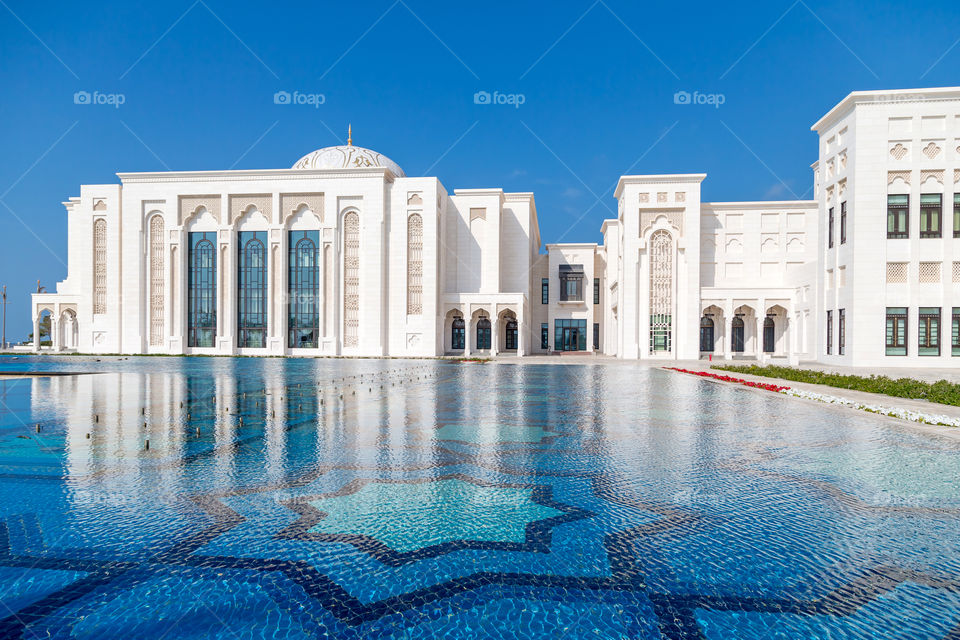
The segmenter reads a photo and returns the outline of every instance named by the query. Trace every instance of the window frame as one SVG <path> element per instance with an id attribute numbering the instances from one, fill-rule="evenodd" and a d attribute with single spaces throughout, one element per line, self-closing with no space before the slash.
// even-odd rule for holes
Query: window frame
<path id="1" fill-rule="evenodd" d="M 600 305 L 600 278 L 594 278 L 593 283 L 593 305 Z"/>
<path id="2" fill-rule="evenodd" d="M 549 278 L 541 278 L 541 303 L 545 305 L 549 304 Z"/>
<path id="3" fill-rule="evenodd" d="M 909 336 L 909 320 L 907 307 L 887 307 L 885 314 L 885 355 L 890 356 L 908 356 L 908 351 L 907 345 Z"/>
<path id="4" fill-rule="evenodd" d="M 960 356 L 960 307 L 952 307 L 951 320 L 951 356 Z"/>
<path id="5" fill-rule="evenodd" d="M 960 193 L 954 193 L 953 216 L 953 237 L 956 238 L 960 237 Z"/>
<path id="6" fill-rule="evenodd" d="M 918 356 L 939 356 L 941 351 L 941 344 L 942 340 L 940 322 L 942 309 L 939 307 L 920 307 L 918 310 Z"/>
<path id="7" fill-rule="evenodd" d="M 832 349 L 833 335 L 833 310 L 826 310 L 826 355 L 833 355 Z"/>
<path id="8" fill-rule="evenodd" d="M 834 248 L 834 234 L 835 208 L 831 206 L 828 211 L 828 248 Z"/>
<path id="9" fill-rule="evenodd" d="M 840 244 L 842 245 L 846 243 L 847 237 L 847 201 L 841 202 L 840 223 Z"/>
<path id="10" fill-rule="evenodd" d="M 541 349 L 549 351 L 550 347 L 549 340 L 549 323 L 541 323 Z"/>
<path id="11" fill-rule="evenodd" d="M 904 239 L 909 238 L 909 218 L 910 194 L 888 194 L 887 211 L 887 239 Z M 894 202 L 893 198 L 904 198 L 905 202 Z M 894 221 L 894 230 L 891 230 L 891 220 Z M 896 229 L 902 227 L 904 231 L 897 231 Z M 903 224 L 899 224 L 902 218 Z"/>
<path id="12" fill-rule="evenodd" d="M 943 195 L 939 193 L 920 194 L 920 238 L 942 238 L 943 206 Z M 937 224 L 935 229 L 929 224 L 931 215 L 936 215 L 936 220 Z M 935 205 L 931 203 L 925 203 L 923 198 L 931 198 L 936 196 L 937 200 Z"/>
<path id="13" fill-rule="evenodd" d="M 846 321 L 845 308 L 838 309 L 838 355 L 845 355 L 845 329 Z"/>

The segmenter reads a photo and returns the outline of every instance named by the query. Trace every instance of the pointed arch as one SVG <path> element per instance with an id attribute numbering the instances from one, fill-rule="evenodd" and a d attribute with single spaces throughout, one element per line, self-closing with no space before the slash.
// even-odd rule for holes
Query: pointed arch
<path id="1" fill-rule="evenodd" d="M 407 234 L 407 315 L 422 315 L 422 294 L 423 288 L 422 284 L 423 266 L 422 262 L 423 240 L 423 224 L 422 217 L 418 214 L 413 214 L 408 217 Z"/>
<path id="2" fill-rule="evenodd" d="M 93 314 L 106 314 L 107 282 L 107 222 L 103 217 L 95 219 L 93 227 L 94 282 L 94 297 Z"/>
<path id="3" fill-rule="evenodd" d="M 359 216 L 356 211 L 350 210 L 343 216 L 343 317 L 344 326 L 343 343 L 344 347 L 356 347 L 359 343 L 359 258 L 360 233 Z"/>
<path id="4" fill-rule="evenodd" d="M 164 339 L 164 275 L 165 247 L 164 236 L 165 228 L 163 216 L 158 213 L 150 217 L 149 226 L 149 260 L 150 270 L 148 299 L 150 307 L 149 312 L 150 329 L 149 336 L 151 346 L 158 346 L 162 344 Z"/>

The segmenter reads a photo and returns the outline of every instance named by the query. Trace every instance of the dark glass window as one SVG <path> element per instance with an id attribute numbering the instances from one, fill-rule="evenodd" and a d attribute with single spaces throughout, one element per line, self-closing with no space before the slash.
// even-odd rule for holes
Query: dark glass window
<path id="1" fill-rule="evenodd" d="M 599 343 L 600 327 L 599 323 L 593 323 L 593 349 L 598 351 L 599 347 Z"/>
<path id="2" fill-rule="evenodd" d="M 766 353 L 773 353 L 775 349 L 775 324 L 772 317 L 767 316 L 764 320 L 763 327 L 763 351 Z"/>
<path id="3" fill-rule="evenodd" d="M 951 356 L 960 356 L 960 307 L 952 307 L 951 348 Z"/>
<path id="4" fill-rule="evenodd" d="M 505 350 L 517 350 L 518 346 L 518 326 L 517 321 L 513 319 L 509 319 L 506 323 L 505 328 Z"/>
<path id="5" fill-rule="evenodd" d="M 541 284 L 541 292 L 542 304 L 549 304 L 549 278 L 543 278 Z"/>
<path id="6" fill-rule="evenodd" d="M 487 350 L 491 348 L 491 323 L 488 318 L 484 317 L 477 322 L 476 334 L 477 350 Z"/>
<path id="7" fill-rule="evenodd" d="M 920 201 L 920 238 L 940 238 L 942 229 L 942 194 L 921 194 Z"/>
<path id="8" fill-rule="evenodd" d="M 922 307 L 919 310 L 918 339 L 918 355 L 923 356 L 940 356 L 940 308 Z"/>
<path id="9" fill-rule="evenodd" d="M 452 323 L 451 334 L 451 350 L 464 350 L 465 346 L 465 320 L 461 317 L 455 317 Z"/>
<path id="10" fill-rule="evenodd" d="M 909 195 L 888 195 L 887 238 L 907 238 L 909 235 L 908 229 L 909 217 Z"/>
<path id="11" fill-rule="evenodd" d="M 731 351 L 735 353 L 740 353 L 744 352 L 744 320 L 740 317 L 734 317 L 731 323 L 731 328 L 732 332 L 731 339 Z"/>
<path id="12" fill-rule="evenodd" d="M 318 255 L 319 231 L 290 231 L 288 235 L 289 241 L 289 263 L 288 344 L 292 348 L 317 348 L 319 332 L 319 278 Z"/>
<path id="13" fill-rule="evenodd" d="M 838 355 L 845 355 L 845 309 L 839 309 L 838 320 Z"/>
<path id="14" fill-rule="evenodd" d="M 217 327 L 216 250 L 216 232 L 189 232 L 188 327 L 188 347 L 214 347 Z"/>
<path id="15" fill-rule="evenodd" d="M 833 331 L 833 313 L 831 309 L 826 312 L 826 355 L 832 355 Z"/>
<path id="16" fill-rule="evenodd" d="M 700 352 L 714 352 L 715 336 L 715 324 L 713 319 L 707 316 L 702 316 L 700 323 Z"/>
<path id="17" fill-rule="evenodd" d="M 583 301 L 583 287 L 584 273 L 582 265 L 560 265 L 559 270 L 560 292 L 560 301 Z"/>
<path id="18" fill-rule="evenodd" d="M 953 223 L 953 237 L 960 237 L 960 193 L 954 194 Z"/>
<path id="19" fill-rule="evenodd" d="M 556 351 L 585 351 L 587 338 L 586 327 L 586 319 L 555 319 L 554 347 Z"/>
<path id="20" fill-rule="evenodd" d="M 549 327 L 548 323 L 541 323 L 541 349 L 545 350 L 549 349 Z"/>
<path id="21" fill-rule="evenodd" d="M 238 313 L 237 317 L 238 347 L 264 348 L 266 344 L 267 306 L 266 231 L 239 232 L 238 289 Z"/>
<path id="22" fill-rule="evenodd" d="M 840 226 L 840 244 L 844 244 L 846 242 L 847 234 L 847 202 L 845 201 L 841 203 Z"/>
<path id="23" fill-rule="evenodd" d="M 830 207 L 828 213 L 828 247 L 832 248 L 834 245 L 834 207 Z"/>
<path id="24" fill-rule="evenodd" d="M 907 308 L 897 307 L 893 308 L 887 307 L 886 312 L 885 341 L 886 347 L 886 355 L 907 355 Z"/>
<path id="25" fill-rule="evenodd" d="M 600 278 L 594 278 L 593 289 L 593 303 L 596 305 L 600 304 Z"/>

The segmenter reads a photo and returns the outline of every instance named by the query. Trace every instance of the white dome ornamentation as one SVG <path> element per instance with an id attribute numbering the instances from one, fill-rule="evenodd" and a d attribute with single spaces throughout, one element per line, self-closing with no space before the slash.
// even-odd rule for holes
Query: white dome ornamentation
<path id="1" fill-rule="evenodd" d="M 381 167 L 389 169 L 397 177 L 405 177 L 405 173 L 394 161 L 379 153 L 369 149 L 348 144 L 322 148 L 314 151 L 304 156 L 293 165 L 292 169 L 349 169 L 375 167 Z"/>

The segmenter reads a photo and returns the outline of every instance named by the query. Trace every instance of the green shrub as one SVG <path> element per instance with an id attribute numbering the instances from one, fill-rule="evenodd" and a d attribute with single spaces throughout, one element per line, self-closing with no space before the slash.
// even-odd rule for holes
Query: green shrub
<path id="1" fill-rule="evenodd" d="M 821 385 L 911 399 L 921 399 L 937 403 L 955 406 L 960 406 L 960 385 L 943 380 L 931 383 L 909 378 L 893 378 L 875 375 L 867 377 L 809 370 L 781 366 L 735 365 L 716 365 L 711 368 L 739 373 Z"/>

